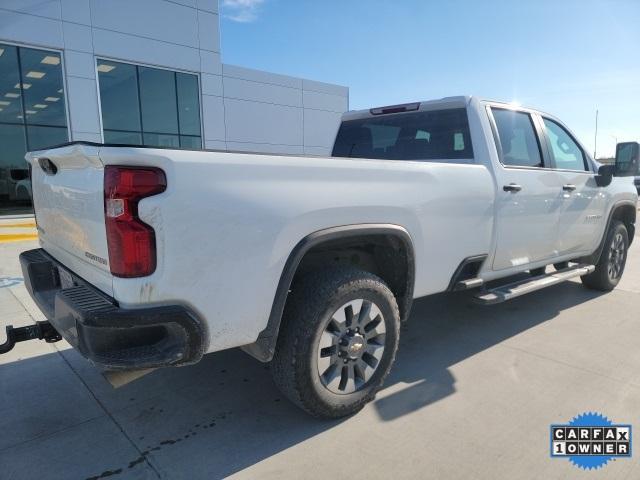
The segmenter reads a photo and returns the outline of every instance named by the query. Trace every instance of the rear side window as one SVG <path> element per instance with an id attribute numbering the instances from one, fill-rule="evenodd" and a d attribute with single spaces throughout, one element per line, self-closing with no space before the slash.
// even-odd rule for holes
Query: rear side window
<path id="1" fill-rule="evenodd" d="M 512 166 L 535 167 L 540 168 L 544 166 L 537 137 L 531 117 L 528 113 L 498 108 L 492 108 L 492 111 L 502 151 L 501 158 L 501 162 L 506 166 Z"/>
<path id="2" fill-rule="evenodd" d="M 396 160 L 414 160 L 437 161 L 455 163 L 472 163 L 473 151 L 469 131 L 466 108 L 390 114 L 342 122 L 337 136 L 332 155 L 338 157 L 366 158 Z"/>

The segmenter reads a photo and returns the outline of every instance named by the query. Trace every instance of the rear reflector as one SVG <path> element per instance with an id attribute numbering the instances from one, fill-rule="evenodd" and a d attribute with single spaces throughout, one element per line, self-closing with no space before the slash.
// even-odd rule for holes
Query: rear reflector
<path id="1" fill-rule="evenodd" d="M 146 276 L 154 272 L 156 267 L 156 256 L 155 233 L 152 227 L 141 221 L 138 215 L 138 204 L 141 199 L 161 193 L 166 189 L 166 177 L 163 171 L 158 168 L 110 166 L 106 166 L 104 174 L 104 197 L 105 219 L 110 267 L 111 273 L 115 276 L 127 278 Z"/>

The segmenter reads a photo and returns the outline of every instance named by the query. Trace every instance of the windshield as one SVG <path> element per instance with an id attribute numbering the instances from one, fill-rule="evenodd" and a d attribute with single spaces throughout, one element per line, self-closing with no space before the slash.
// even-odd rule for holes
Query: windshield
<path id="1" fill-rule="evenodd" d="M 473 153 L 466 112 L 465 108 L 394 114 L 346 121 L 342 123 L 337 136 L 332 155 L 336 157 L 344 157 L 405 160 L 450 161 L 457 163 L 472 163 Z"/>

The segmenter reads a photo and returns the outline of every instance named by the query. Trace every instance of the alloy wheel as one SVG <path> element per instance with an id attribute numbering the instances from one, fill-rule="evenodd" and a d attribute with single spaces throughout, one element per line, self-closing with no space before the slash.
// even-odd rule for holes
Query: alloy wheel
<path id="1" fill-rule="evenodd" d="M 357 299 L 344 304 L 333 313 L 322 332 L 317 351 L 317 369 L 321 383 L 331 392 L 337 394 L 349 394 L 362 389 L 372 377 L 378 367 L 384 353 L 386 326 L 381 310 L 371 301 L 364 299 Z"/>
<path id="2" fill-rule="evenodd" d="M 626 246 L 622 233 L 617 233 L 612 240 L 609 251 L 609 261 L 607 267 L 608 278 L 612 281 L 614 281 L 620 278 L 624 266 L 626 254 Z"/>

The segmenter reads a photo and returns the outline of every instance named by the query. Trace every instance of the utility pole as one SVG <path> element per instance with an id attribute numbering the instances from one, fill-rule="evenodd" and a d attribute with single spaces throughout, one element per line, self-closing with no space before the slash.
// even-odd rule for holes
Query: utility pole
<path id="1" fill-rule="evenodd" d="M 594 160 L 598 159 L 597 158 L 596 154 L 597 152 L 597 143 L 598 123 L 598 109 L 596 109 L 595 123 L 595 127 L 594 146 Z"/>

